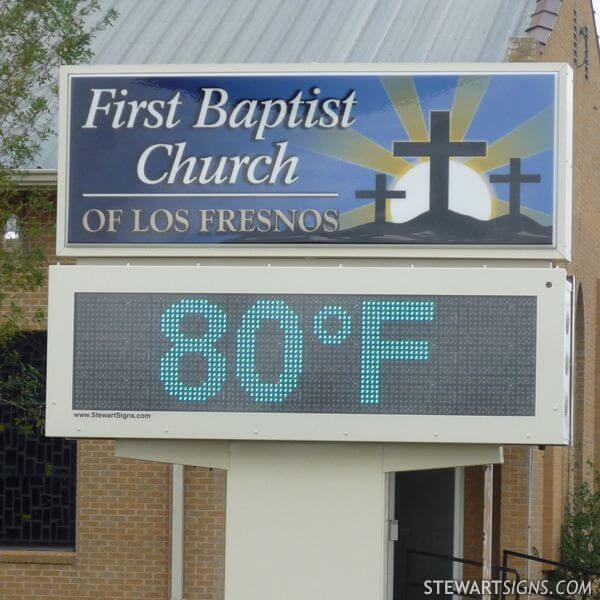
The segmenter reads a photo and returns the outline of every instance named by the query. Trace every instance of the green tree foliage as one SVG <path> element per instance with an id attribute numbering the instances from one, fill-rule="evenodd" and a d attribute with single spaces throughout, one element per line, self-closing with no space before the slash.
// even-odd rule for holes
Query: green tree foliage
<path id="1" fill-rule="evenodd" d="M 2 403 L 11 404 L 17 408 L 17 415 L 14 422 L 21 432 L 28 436 L 42 430 L 44 422 L 44 406 L 40 401 L 40 387 L 43 383 L 40 371 L 32 365 L 27 363 L 19 353 L 12 348 L 7 347 L 3 349 L 2 370 L 2 382 L 0 386 L 0 394 L 2 394 Z"/>
<path id="2" fill-rule="evenodd" d="M 555 578 L 566 579 L 571 578 L 592 583 L 592 593 L 584 597 L 596 600 L 600 599 L 600 577 L 582 572 L 576 569 L 586 569 L 600 573 L 600 472 L 596 472 L 594 485 L 586 481 L 576 489 L 572 499 L 571 505 L 567 511 L 563 527 L 561 541 L 561 548 L 562 562 L 573 567 L 573 570 L 565 569 L 555 574 Z"/>
<path id="3" fill-rule="evenodd" d="M 27 429 L 41 425 L 41 411 L 33 405 L 40 377 L 11 350 L 11 344 L 22 331 L 33 326 L 19 306 L 19 296 L 40 287 L 45 280 L 46 266 L 44 247 L 53 232 L 55 190 L 39 188 L 26 188 L 23 179 L 28 169 L 34 166 L 42 143 L 54 133 L 52 115 L 56 112 L 58 66 L 86 62 L 92 57 L 91 42 L 96 33 L 110 25 L 117 16 L 114 10 L 102 11 L 99 0 L 0 0 L 0 239 L 2 243 L 0 250 L 0 401 L 16 404 L 23 409 L 23 426 Z M 43 312 L 37 312 L 33 320 L 43 320 Z"/>

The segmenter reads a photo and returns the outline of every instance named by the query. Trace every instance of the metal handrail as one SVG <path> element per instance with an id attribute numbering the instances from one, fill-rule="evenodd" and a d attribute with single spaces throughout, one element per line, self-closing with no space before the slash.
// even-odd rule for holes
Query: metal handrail
<path id="1" fill-rule="evenodd" d="M 576 566 L 547 559 L 510 550 L 503 550 L 503 556 L 507 558 L 503 561 L 503 565 L 507 562 L 508 556 L 512 556 L 550 565 L 564 569 L 571 570 L 571 571 L 584 573 L 591 576 L 600 577 L 600 571 L 598 571 L 584 567 Z"/>
<path id="2" fill-rule="evenodd" d="M 449 555 L 445 555 L 433 552 L 413 549 L 406 549 L 406 556 L 405 570 L 406 576 L 404 584 L 405 586 L 405 598 L 407 597 L 408 587 L 422 586 L 422 582 L 418 582 L 410 581 L 408 577 L 409 567 L 409 555 L 416 555 L 445 560 L 449 562 L 469 565 L 479 567 L 483 566 L 483 562 Z M 502 566 L 493 564 L 492 569 L 497 574 L 502 573 L 502 581 L 505 582 L 507 573 L 511 573 L 515 576 L 515 581 L 520 582 L 521 580 L 520 572 L 516 569 L 503 564 Z M 477 599 L 479 596 L 467 594 L 455 594 L 467 598 Z M 515 596 L 515 600 L 519 600 L 518 592 Z"/>
<path id="3" fill-rule="evenodd" d="M 508 550 L 504 549 L 503 552 L 503 568 L 508 568 L 508 558 L 510 556 L 544 564 L 594 577 L 600 578 L 600 572 L 586 567 L 580 567 L 527 554 L 515 551 Z M 547 597 L 559 600 L 565 600 L 571 597 L 549 593 Z M 504 589 L 501 596 L 501 600 L 504 600 Z"/>

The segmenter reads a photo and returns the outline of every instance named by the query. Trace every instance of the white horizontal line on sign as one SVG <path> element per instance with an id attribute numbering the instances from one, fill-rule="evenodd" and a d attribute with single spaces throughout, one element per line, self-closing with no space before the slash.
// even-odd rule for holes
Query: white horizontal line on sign
<path id="1" fill-rule="evenodd" d="M 83 193 L 82 197 L 99 198 L 130 197 L 329 197 L 338 197 L 339 193 Z"/>

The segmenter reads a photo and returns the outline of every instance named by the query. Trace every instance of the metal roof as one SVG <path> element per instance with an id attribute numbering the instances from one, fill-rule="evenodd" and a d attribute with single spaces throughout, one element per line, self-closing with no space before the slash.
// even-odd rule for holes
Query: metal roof
<path id="1" fill-rule="evenodd" d="M 330 62 L 505 62 L 509 37 L 524 35 L 536 6 L 536 0 L 102 0 L 103 9 L 114 8 L 120 13 L 116 23 L 93 40 L 94 64 Z M 52 137 L 43 147 L 36 165 L 46 169 L 57 169 L 57 141 Z"/>

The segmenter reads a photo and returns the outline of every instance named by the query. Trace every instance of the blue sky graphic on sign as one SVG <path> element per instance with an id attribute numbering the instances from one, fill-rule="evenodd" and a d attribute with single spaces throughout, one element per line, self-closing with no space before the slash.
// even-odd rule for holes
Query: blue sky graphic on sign
<path id="1" fill-rule="evenodd" d="M 553 246 L 556 197 L 556 73 L 510 73 L 450 75 L 296 74 L 268 75 L 175 75 L 151 76 L 71 75 L 68 133 L 67 234 L 68 244 L 311 244 L 520 245 Z"/>

